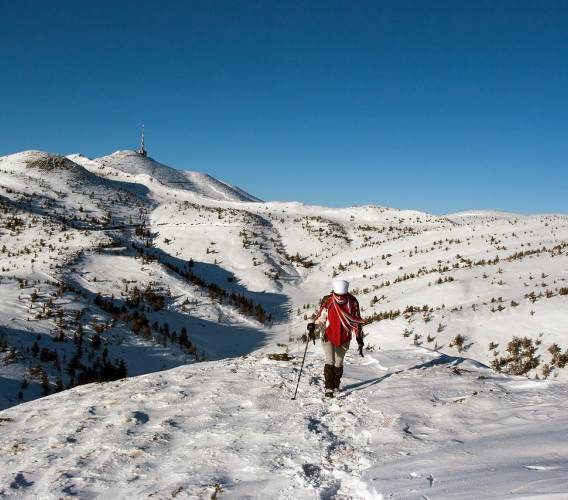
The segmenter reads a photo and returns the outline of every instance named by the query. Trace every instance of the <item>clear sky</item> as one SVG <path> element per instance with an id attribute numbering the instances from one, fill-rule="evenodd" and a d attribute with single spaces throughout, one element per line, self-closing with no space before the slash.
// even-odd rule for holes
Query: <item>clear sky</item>
<path id="1" fill-rule="evenodd" d="M 0 155 L 32 148 L 65 154 L 79 152 L 91 157 L 137 147 L 140 123 L 145 123 L 149 155 L 170 166 L 205 172 L 239 186 L 264 200 L 293 200 L 336 206 L 370 203 L 442 213 L 478 208 L 531 212 L 568 212 L 568 1 L 333 1 L 120 1 L 0 0 Z"/>

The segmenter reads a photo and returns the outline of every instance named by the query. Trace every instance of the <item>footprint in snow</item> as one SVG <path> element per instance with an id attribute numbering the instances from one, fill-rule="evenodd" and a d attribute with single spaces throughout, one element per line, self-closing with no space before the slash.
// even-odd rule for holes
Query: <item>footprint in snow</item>
<path id="1" fill-rule="evenodd" d="M 149 421 L 149 417 L 146 413 L 139 411 L 134 411 L 130 420 L 131 421 L 135 421 L 136 425 L 145 424 Z"/>
<path id="2" fill-rule="evenodd" d="M 302 464 L 302 468 L 304 476 L 307 482 L 313 486 L 319 486 L 321 483 L 321 467 L 317 465 L 307 463 L 309 464 Z"/>
<path id="3" fill-rule="evenodd" d="M 10 484 L 10 489 L 15 489 L 26 488 L 33 485 L 35 483 L 32 481 L 27 481 L 23 473 L 19 472 L 20 473 L 17 473 L 14 479 Z"/>
<path id="4" fill-rule="evenodd" d="M 320 426 L 321 422 L 318 420 L 312 417 L 311 416 L 308 420 L 308 430 L 313 433 L 320 434 L 321 432 Z"/>

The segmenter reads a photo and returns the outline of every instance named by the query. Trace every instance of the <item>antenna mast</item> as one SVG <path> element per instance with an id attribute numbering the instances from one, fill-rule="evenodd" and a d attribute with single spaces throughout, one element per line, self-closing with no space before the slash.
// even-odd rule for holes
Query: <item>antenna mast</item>
<path id="1" fill-rule="evenodd" d="M 141 136 L 140 147 L 137 153 L 143 156 L 147 156 L 147 152 L 145 148 L 144 133 L 144 124 L 142 124 Z"/>

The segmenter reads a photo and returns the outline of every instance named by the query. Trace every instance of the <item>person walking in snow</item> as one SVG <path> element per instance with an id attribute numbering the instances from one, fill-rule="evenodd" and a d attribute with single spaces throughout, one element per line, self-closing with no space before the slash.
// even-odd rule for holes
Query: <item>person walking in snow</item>
<path id="1" fill-rule="evenodd" d="M 320 309 L 314 316 L 307 326 L 309 340 L 315 340 L 317 329 L 321 337 L 325 360 L 324 372 L 325 388 L 325 396 L 332 397 L 339 391 L 340 381 L 343 374 L 343 362 L 353 334 L 355 334 L 359 349 L 359 354 L 363 357 L 363 334 L 362 327 L 363 321 L 360 314 L 359 304 L 356 298 L 348 292 L 349 284 L 346 280 L 333 280 L 333 292 L 322 299 Z"/>

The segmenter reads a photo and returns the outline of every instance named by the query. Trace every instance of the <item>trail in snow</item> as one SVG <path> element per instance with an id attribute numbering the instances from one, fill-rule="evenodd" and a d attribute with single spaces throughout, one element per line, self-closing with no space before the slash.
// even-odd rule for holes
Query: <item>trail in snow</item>
<path id="1" fill-rule="evenodd" d="M 415 498 L 449 496 L 460 498 L 486 498 L 507 495 L 515 487 L 520 495 L 567 491 L 568 445 L 564 438 L 568 420 L 568 392 L 565 384 L 550 382 L 524 382 L 496 375 L 474 362 L 421 349 L 367 353 L 367 358 L 359 359 L 353 349 L 348 355 L 343 395 L 333 401 L 322 398 L 322 364 L 320 352 L 310 347 L 297 401 L 291 401 L 301 358 L 297 356 L 292 362 L 273 362 L 262 353 L 223 361 L 202 363 L 104 385 L 84 386 L 2 412 L 2 466 L 0 474 L 1 494 L 7 497 L 19 496 L 50 498 L 73 495 L 125 498 L 205 498 L 219 485 L 226 498 L 256 497 L 297 499 L 304 498 Z"/>

